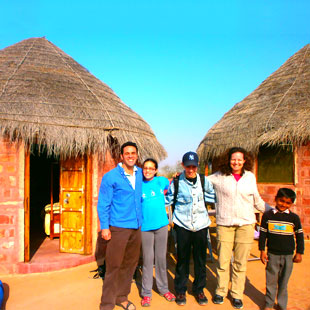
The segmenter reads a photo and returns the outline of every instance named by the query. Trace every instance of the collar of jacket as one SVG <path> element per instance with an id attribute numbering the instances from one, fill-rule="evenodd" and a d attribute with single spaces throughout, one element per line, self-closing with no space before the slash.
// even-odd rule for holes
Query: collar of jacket
<path id="1" fill-rule="evenodd" d="M 200 181 L 200 177 L 198 173 L 195 175 L 197 175 L 197 179 L 195 184 L 194 184 L 188 180 L 187 179 L 185 173 L 185 171 L 183 171 L 180 176 L 179 179 L 179 180 L 183 180 L 187 184 L 192 187 L 196 188 L 198 185 Z"/>

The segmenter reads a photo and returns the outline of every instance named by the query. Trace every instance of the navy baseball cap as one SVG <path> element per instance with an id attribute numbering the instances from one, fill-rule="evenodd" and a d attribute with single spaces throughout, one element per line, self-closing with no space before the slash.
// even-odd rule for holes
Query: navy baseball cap
<path id="1" fill-rule="evenodd" d="M 199 158 L 198 157 L 197 153 L 193 152 L 189 151 L 191 152 L 188 152 L 183 155 L 182 162 L 184 166 L 190 166 L 192 165 L 198 167 Z"/>

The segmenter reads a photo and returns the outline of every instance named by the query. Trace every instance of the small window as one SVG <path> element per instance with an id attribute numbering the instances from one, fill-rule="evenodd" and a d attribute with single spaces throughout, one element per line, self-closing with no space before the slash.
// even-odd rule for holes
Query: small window
<path id="1" fill-rule="evenodd" d="M 293 146 L 288 146 L 284 147 L 278 146 L 270 147 L 262 146 L 259 150 L 258 158 L 257 179 L 258 183 L 278 183 L 293 184 L 294 180 L 294 165 Z"/>

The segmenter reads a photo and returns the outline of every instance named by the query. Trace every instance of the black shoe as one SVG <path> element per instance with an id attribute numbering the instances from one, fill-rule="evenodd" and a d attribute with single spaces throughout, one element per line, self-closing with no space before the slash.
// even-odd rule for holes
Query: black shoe
<path id="1" fill-rule="evenodd" d="M 214 304 L 223 304 L 224 301 L 223 298 L 224 300 L 223 296 L 222 296 L 216 294 L 213 298 L 212 300 Z"/>
<path id="2" fill-rule="evenodd" d="M 185 294 L 177 294 L 176 297 L 175 302 L 176 300 L 176 303 L 180 306 L 182 306 L 186 304 L 186 298 Z"/>
<path id="3" fill-rule="evenodd" d="M 233 307 L 236 309 L 242 309 L 243 307 L 243 303 L 241 299 L 237 299 L 233 298 L 232 303 Z"/>
<path id="4" fill-rule="evenodd" d="M 203 292 L 200 293 L 196 295 L 195 294 L 196 301 L 197 299 L 198 304 L 204 306 L 202 305 L 207 305 L 208 301 L 208 299 L 207 298 Z"/>

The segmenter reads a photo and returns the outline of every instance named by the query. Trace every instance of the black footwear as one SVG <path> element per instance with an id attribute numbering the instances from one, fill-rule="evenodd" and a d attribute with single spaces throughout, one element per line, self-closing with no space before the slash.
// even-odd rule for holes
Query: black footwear
<path id="1" fill-rule="evenodd" d="M 236 309 L 242 309 L 243 307 L 243 303 L 241 299 L 237 299 L 233 298 L 232 303 L 233 307 Z"/>
<path id="2" fill-rule="evenodd" d="M 208 300 L 204 293 L 202 292 L 196 295 L 195 296 L 196 299 L 199 305 L 207 305 L 208 301 Z"/>
<path id="3" fill-rule="evenodd" d="M 180 306 L 182 306 L 186 304 L 186 298 L 185 294 L 177 294 L 176 297 L 175 302 L 176 300 L 176 303 Z"/>
<path id="4" fill-rule="evenodd" d="M 116 305 L 124 309 L 125 310 L 136 310 L 136 308 L 134 304 L 132 302 L 128 301 L 127 302 L 126 306 L 125 307 L 122 303 L 116 304 Z"/>
<path id="5" fill-rule="evenodd" d="M 223 301 L 223 296 L 218 295 L 216 294 L 213 298 L 212 300 L 214 304 L 223 304 L 224 300 Z"/>

